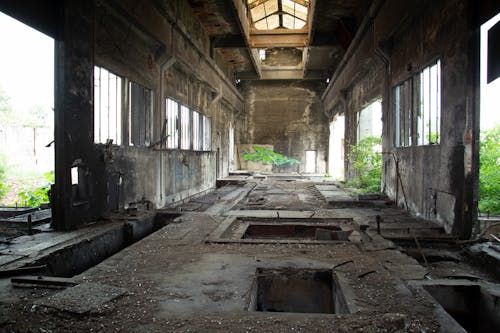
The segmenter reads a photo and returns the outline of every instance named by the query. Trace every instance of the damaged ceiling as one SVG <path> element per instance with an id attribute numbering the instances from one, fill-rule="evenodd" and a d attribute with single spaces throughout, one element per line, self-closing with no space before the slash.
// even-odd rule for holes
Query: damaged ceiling
<path id="1" fill-rule="evenodd" d="M 232 68 L 236 79 L 244 80 L 269 79 L 308 79 L 325 80 L 332 75 L 352 41 L 371 4 L 371 0 L 189 0 L 190 5 L 209 35 L 212 49 L 220 54 Z"/>

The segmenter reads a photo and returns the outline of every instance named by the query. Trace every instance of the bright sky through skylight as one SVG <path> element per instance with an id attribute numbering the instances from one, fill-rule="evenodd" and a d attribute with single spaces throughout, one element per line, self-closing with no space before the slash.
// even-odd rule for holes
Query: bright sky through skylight
<path id="1" fill-rule="evenodd" d="M 489 84 L 487 84 L 487 56 L 488 30 L 500 21 L 500 13 L 493 18 L 481 27 L 481 76 L 480 80 L 481 84 L 481 124 L 480 124 L 482 131 L 491 128 L 495 125 L 500 123 L 500 78 L 497 79 Z"/>
<path id="2" fill-rule="evenodd" d="M 32 106 L 38 105 L 48 108 L 53 108 L 54 86 L 54 40 L 47 36 L 0 12 L 0 45 L 2 45 L 0 55 L 0 86 L 10 98 L 10 103 L 14 110 L 20 112 L 28 112 Z"/>

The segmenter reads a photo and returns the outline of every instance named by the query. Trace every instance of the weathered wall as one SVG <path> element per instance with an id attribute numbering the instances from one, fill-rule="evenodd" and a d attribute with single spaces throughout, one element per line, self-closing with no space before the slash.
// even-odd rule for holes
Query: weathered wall
<path id="1" fill-rule="evenodd" d="M 230 68 L 210 57 L 209 40 L 200 23 L 193 14 L 187 1 L 144 1 L 124 0 L 119 2 L 103 0 L 92 3 L 79 0 L 65 3 L 63 39 L 75 36 L 75 44 L 59 44 L 68 51 L 59 53 L 60 74 L 68 76 L 74 68 L 64 64 L 79 63 L 84 81 L 74 75 L 58 83 L 61 89 L 76 100 L 71 106 L 76 114 L 86 116 L 76 117 L 66 111 L 68 99 L 59 98 L 56 111 L 56 141 L 65 143 L 60 149 L 56 190 L 57 200 L 61 203 L 56 211 L 56 228 L 69 230 L 86 221 L 126 207 L 132 202 L 149 201 L 153 207 L 161 207 L 210 189 L 215 186 L 216 177 L 228 175 L 228 134 L 230 125 L 238 129 L 235 134 L 235 142 L 241 139 L 244 132 L 243 99 L 231 80 L 232 74 Z M 93 85 L 91 80 L 94 65 L 105 68 L 122 77 L 151 89 L 153 94 L 152 134 L 150 142 L 143 147 L 93 144 Z M 151 144 L 160 141 L 165 116 L 166 98 L 171 98 L 211 118 L 212 151 L 169 150 Z M 74 186 L 69 190 L 71 184 L 70 171 L 76 160 L 79 167 L 79 184 L 76 196 Z M 80 26 L 73 26 L 72 17 L 65 12 L 76 12 L 86 3 L 85 11 L 81 11 L 85 24 Z M 122 112 L 122 128 L 128 128 L 128 112 L 125 106 Z M 127 132 L 123 141 L 128 142 Z"/>
<path id="2" fill-rule="evenodd" d="M 320 97 L 321 90 L 325 84 L 315 81 L 246 81 L 243 85 L 243 95 L 245 96 L 246 110 L 248 114 L 248 143 L 257 144 L 270 144 L 274 146 L 274 151 L 299 160 L 302 164 L 285 167 L 275 168 L 275 171 L 292 171 L 305 172 L 305 150 L 314 150 L 317 152 L 316 159 L 316 173 L 326 173 L 326 158 L 328 143 L 328 124 Z"/>
<path id="3" fill-rule="evenodd" d="M 354 47 L 354 52 L 343 68 L 338 70 L 323 97 L 327 112 L 346 112 L 346 145 L 356 138 L 355 116 L 364 104 L 377 97 L 383 97 L 383 147 L 384 151 L 382 189 L 388 196 L 397 201 L 398 205 L 405 206 L 414 214 L 439 223 L 448 231 L 467 237 L 471 229 L 470 209 L 473 205 L 471 197 L 467 197 L 465 193 L 472 190 L 467 183 L 470 176 L 473 159 L 471 138 L 477 129 L 474 125 L 475 110 L 472 106 L 474 98 L 471 87 L 470 69 L 473 61 L 470 57 L 468 40 L 471 14 L 468 0 L 434 1 L 406 1 L 386 0 L 373 15 L 373 19 L 368 21 L 364 35 Z M 392 88 L 418 72 L 436 58 L 441 60 L 441 143 L 437 145 L 415 146 L 400 148 L 394 146 L 394 112 Z M 397 178 L 396 159 L 398 165 L 401 181 Z M 352 170 L 346 174 L 352 176 Z"/>

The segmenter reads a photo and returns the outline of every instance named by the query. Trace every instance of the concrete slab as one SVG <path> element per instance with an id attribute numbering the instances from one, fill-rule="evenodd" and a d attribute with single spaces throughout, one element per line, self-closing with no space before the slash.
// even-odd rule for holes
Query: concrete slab
<path id="1" fill-rule="evenodd" d="M 285 218 L 309 218 L 313 216 L 315 212 L 313 211 L 302 211 L 280 210 L 232 210 L 234 211 L 229 211 L 224 214 L 227 216 L 250 217 L 255 217 L 274 218 L 278 217 Z"/>
<path id="2" fill-rule="evenodd" d="M 110 302 L 127 293 L 127 289 L 95 283 L 84 283 L 65 290 L 43 299 L 39 300 L 34 303 L 36 305 L 55 309 L 61 311 L 68 312 L 81 315 L 86 314 L 103 314 L 110 311 L 114 306 Z"/>

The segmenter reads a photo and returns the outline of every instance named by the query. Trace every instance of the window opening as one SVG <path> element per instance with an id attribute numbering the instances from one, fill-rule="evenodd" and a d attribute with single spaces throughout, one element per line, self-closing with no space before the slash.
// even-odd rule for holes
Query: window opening
<path id="1" fill-rule="evenodd" d="M 135 82 L 129 82 L 129 139 L 129 145 L 141 147 L 149 147 L 151 140 L 151 123 L 152 101 L 152 91 Z"/>
<path id="2" fill-rule="evenodd" d="M 203 150 L 206 151 L 211 151 L 211 120 L 208 116 L 203 116 Z"/>
<path id="3" fill-rule="evenodd" d="M 166 123 L 167 128 L 166 133 L 167 136 L 166 141 L 166 148 L 171 149 L 179 149 L 179 104 L 172 100 L 167 98 L 166 103 L 166 117 L 167 125 Z"/>
<path id="4" fill-rule="evenodd" d="M 96 66 L 94 69 L 94 142 L 106 144 L 111 139 L 113 144 L 120 145 L 122 142 L 121 119 L 121 114 L 122 106 L 121 102 L 122 90 L 122 78 L 112 73 L 105 69 Z"/>
<path id="5" fill-rule="evenodd" d="M 306 25 L 308 18 L 309 0 L 247 0 L 249 10 L 254 27 L 259 30 L 271 30 L 279 28 L 286 29 L 301 29 Z"/>
<path id="6" fill-rule="evenodd" d="M 404 147 L 414 145 L 420 145 L 439 144 L 440 140 L 441 108 L 441 84 L 440 61 L 437 61 L 394 88 L 393 93 L 394 97 L 395 127 L 395 132 L 394 141 L 396 147 Z"/>
<path id="7" fill-rule="evenodd" d="M 192 117 L 193 116 L 192 126 L 193 136 L 193 150 L 198 151 L 202 150 L 203 146 L 203 139 L 201 131 L 202 130 L 202 126 L 200 126 L 200 115 L 198 112 L 194 111 L 193 111 Z"/>
<path id="8" fill-rule="evenodd" d="M 376 100 L 363 109 L 357 113 L 357 140 L 358 142 L 367 137 L 375 136 L 376 137 L 381 137 L 382 133 L 382 109 L 381 100 Z"/>
<path id="9" fill-rule="evenodd" d="M 229 153 L 229 170 L 232 171 L 234 170 L 234 128 L 231 126 L 230 125 L 229 132 L 229 145 L 228 149 Z"/>
<path id="10" fill-rule="evenodd" d="M 191 138 L 190 113 L 191 113 L 188 107 L 181 105 L 180 110 L 180 133 L 181 137 L 180 144 L 180 148 L 184 150 L 188 150 L 191 149 Z"/>

